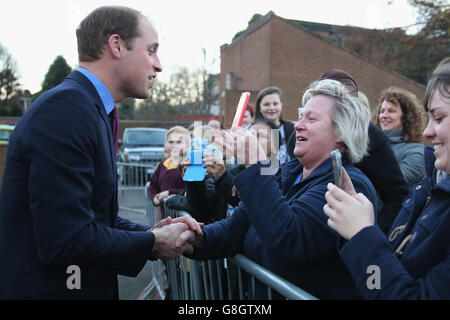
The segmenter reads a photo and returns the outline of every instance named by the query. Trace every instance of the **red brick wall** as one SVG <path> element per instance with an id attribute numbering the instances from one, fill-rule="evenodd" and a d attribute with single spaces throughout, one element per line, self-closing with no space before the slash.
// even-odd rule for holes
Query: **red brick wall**
<path id="1" fill-rule="evenodd" d="M 384 89 L 393 85 L 402 87 L 415 93 L 419 100 L 423 99 L 425 88 L 421 85 L 387 69 L 378 66 L 369 62 L 345 49 L 337 46 L 293 25 L 280 17 L 274 16 L 271 20 L 259 29 L 227 46 L 222 46 L 221 55 L 221 92 L 225 87 L 225 76 L 228 71 L 242 79 L 234 83 L 239 91 L 253 90 L 257 92 L 268 86 L 274 85 L 280 87 L 283 93 L 283 118 L 287 120 L 295 120 L 297 116 L 297 109 L 300 105 L 303 93 L 310 83 L 323 73 L 333 68 L 342 69 L 351 74 L 356 80 L 360 90 L 367 95 L 372 107 L 374 107 L 379 94 Z M 235 97 L 231 99 L 225 96 L 221 101 L 221 108 L 225 108 L 225 124 L 231 124 L 237 101 Z"/>
<path id="2" fill-rule="evenodd" d="M 0 124 L 16 124 L 19 120 L 21 118 L 17 117 L 0 117 Z"/>
<path id="3" fill-rule="evenodd" d="M 233 120 L 235 110 L 239 100 L 241 92 L 246 91 L 251 91 L 250 102 L 254 104 L 257 94 L 261 89 L 270 85 L 270 58 L 271 54 L 270 45 L 270 23 L 263 26 L 255 32 L 234 42 L 230 48 L 226 45 L 221 47 L 221 70 L 219 87 L 221 92 L 227 91 L 225 96 L 220 99 L 220 108 L 224 115 L 223 123 L 226 127 L 230 126 Z M 233 89 L 226 91 L 226 75 L 229 71 L 233 73 Z"/>

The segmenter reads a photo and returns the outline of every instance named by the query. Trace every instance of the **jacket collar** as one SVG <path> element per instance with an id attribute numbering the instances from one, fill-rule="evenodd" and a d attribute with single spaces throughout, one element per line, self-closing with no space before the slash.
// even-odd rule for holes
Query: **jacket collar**
<path id="1" fill-rule="evenodd" d="M 432 184 L 433 184 L 435 188 L 440 189 L 446 193 L 450 193 L 450 176 L 443 180 L 438 184 L 434 185 L 436 180 L 435 179 L 437 170 L 436 169 L 434 165 L 436 159 L 434 155 L 434 150 L 433 148 L 429 146 L 425 146 L 424 151 L 425 171 L 427 176 L 431 178 Z"/>
<path id="2" fill-rule="evenodd" d="M 283 191 L 287 191 L 294 183 L 298 176 L 303 170 L 303 166 L 297 158 L 295 158 L 283 165 L 281 169 L 281 175 L 282 181 Z M 316 177 L 325 175 L 330 173 L 330 169 L 332 166 L 332 162 L 331 157 L 324 161 L 317 167 L 313 170 L 309 176 L 302 181 L 302 183 L 315 179 Z M 342 152 L 342 165 L 344 166 L 350 164 L 350 161 L 347 152 Z"/>
<path id="3" fill-rule="evenodd" d="M 388 138 L 391 143 L 399 143 L 404 142 L 403 133 L 403 131 L 401 130 L 385 130 L 384 132 Z"/>
<path id="4" fill-rule="evenodd" d="M 104 106 L 100 97 L 95 87 L 87 77 L 80 72 L 78 71 L 74 71 L 65 78 L 67 79 L 74 80 L 84 87 L 92 98 L 95 104 L 101 113 L 102 115 L 107 116 L 105 109 L 105 106 Z"/>
<path id="5" fill-rule="evenodd" d="M 93 100 L 94 103 L 97 108 L 100 115 L 103 121 L 108 134 L 108 138 L 110 142 L 110 152 L 111 158 L 113 162 L 114 169 L 116 165 L 115 162 L 115 157 L 116 159 L 115 151 L 113 143 L 112 132 L 110 128 L 110 121 L 106 112 L 105 107 L 95 87 L 89 79 L 79 71 L 74 71 L 66 77 L 66 79 L 75 81 L 85 88 Z"/>

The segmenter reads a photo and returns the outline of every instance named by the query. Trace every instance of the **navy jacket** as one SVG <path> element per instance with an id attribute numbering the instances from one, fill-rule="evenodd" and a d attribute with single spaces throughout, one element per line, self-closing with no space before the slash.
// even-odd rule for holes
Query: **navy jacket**
<path id="1" fill-rule="evenodd" d="M 143 232 L 149 227 L 132 223 L 117 216 L 117 172 L 110 123 L 96 89 L 85 76 L 75 70 L 58 86 L 39 97 L 19 121 L 10 140 L 0 199 L 0 299 L 52 298 L 117 299 L 117 274 L 132 276 L 137 274 L 150 256 L 155 238 L 151 232 Z M 66 281 L 73 273 L 66 273 L 69 265 L 77 265 L 80 269 L 81 289 L 68 290 Z"/>
<path id="2" fill-rule="evenodd" d="M 366 299 L 450 299 L 450 176 L 435 186 L 433 179 L 434 158 L 432 148 L 425 147 L 425 165 L 428 177 L 416 184 L 403 202 L 403 206 L 392 226 L 388 239 L 385 237 L 377 226 L 366 227 L 358 233 L 345 244 L 340 252 L 342 258 L 349 269 L 360 291 Z M 367 267 L 375 265 L 379 268 L 380 284 L 379 289 L 367 286 L 368 278 L 375 275 L 374 271 L 367 273 Z"/>
<path id="3" fill-rule="evenodd" d="M 252 260 L 319 298 L 324 299 L 361 298 L 350 276 L 338 254 L 337 245 L 338 235 L 327 224 L 327 216 L 322 212 L 326 201 L 324 196 L 327 190 L 327 183 L 334 181 L 332 169 L 331 158 L 325 161 L 301 182 L 294 184 L 303 167 L 298 160 L 294 159 L 282 166 L 277 176 L 260 174 L 261 164 L 252 165 L 237 176 L 234 180 L 242 202 L 234 211 L 231 217 L 204 227 L 204 244 L 194 252 L 193 258 L 198 259 L 231 257 L 238 253 L 243 253 Z M 376 204 L 376 195 L 372 184 L 360 170 L 353 167 L 344 156 L 343 163 L 354 183 L 356 190 L 364 194 Z M 254 298 L 259 299 L 266 298 L 266 289 L 261 283 L 257 283 Z"/>

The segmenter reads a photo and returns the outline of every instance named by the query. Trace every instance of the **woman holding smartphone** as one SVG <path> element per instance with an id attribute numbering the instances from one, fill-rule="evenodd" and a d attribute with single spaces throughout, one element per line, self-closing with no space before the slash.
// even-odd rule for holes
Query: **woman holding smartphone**
<path id="1" fill-rule="evenodd" d="M 368 144 L 367 132 L 370 119 L 369 110 L 360 104 L 357 98 L 348 93 L 343 84 L 333 80 L 324 80 L 313 83 L 304 95 L 302 103 L 304 107 L 302 116 L 295 125 L 296 134 L 295 159 L 283 165 L 276 175 L 270 174 L 269 164 L 264 162 L 267 157 L 255 136 L 241 128 L 233 128 L 220 143 L 225 147 L 234 150 L 247 150 L 235 154 L 239 161 L 245 163 L 246 168 L 232 180 L 237 189 L 241 202 L 230 217 L 203 227 L 204 237 L 187 232 L 182 235 L 182 240 L 189 240 L 195 249 L 191 259 L 215 259 L 231 257 L 238 253 L 243 253 L 252 260 L 321 299 L 354 299 L 360 297 L 345 266 L 339 257 L 336 244 L 339 235 L 326 225 L 327 216 L 322 211 L 325 204 L 326 185 L 334 180 L 330 153 L 337 148 L 342 152 L 342 164 L 355 182 L 355 188 L 376 203 L 376 195 L 373 186 L 366 176 L 352 165 L 363 157 Z M 256 299 L 266 299 L 267 287 L 256 280 L 255 292 L 249 292 L 250 297 Z"/>
<path id="2" fill-rule="evenodd" d="M 433 147 L 425 147 L 425 169 L 427 177 L 415 185 L 403 202 L 403 206 L 396 219 L 387 238 L 374 223 L 374 211 L 370 202 L 364 195 L 355 192 L 352 185 L 353 179 L 344 173 L 345 179 L 345 192 L 332 184 L 328 185 L 329 190 L 326 195 L 327 203 L 324 207 L 324 213 L 329 217 L 328 224 L 348 241 L 341 247 L 339 253 L 351 273 L 357 287 L 365 299 L 450 299 L 450 161 L 450 63 L 442 63 L 433 73 L 428 83 L 425 95 L 425 109 L 429 116 L 428 125 L 423 134 L 432 143 Z M 372 276 L 367 273 L 369 269 L 374 270 Z"/>

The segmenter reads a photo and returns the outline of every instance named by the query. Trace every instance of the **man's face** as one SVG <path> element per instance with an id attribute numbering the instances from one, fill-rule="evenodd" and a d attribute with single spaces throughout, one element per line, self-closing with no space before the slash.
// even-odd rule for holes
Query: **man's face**
<path id="1" fill-rule="evenodd" d="M 125 97 L 130 97 L 144 99 L 149 96 L 149 90 L 153 87 L 155 78 L 158 72 L 162 72 L 162 67 L 157 53 L 159 45 L 158 36 L 157 32 L 148 19 L 144 17 L 139 17 L 139 24 L 140 36 L 134 39 L 131 50 L 127 50 L 123 42 L 124 55 L 119 67 L 118 74 L 121 78 L 121 91 Z"/>

